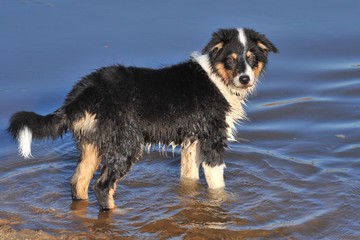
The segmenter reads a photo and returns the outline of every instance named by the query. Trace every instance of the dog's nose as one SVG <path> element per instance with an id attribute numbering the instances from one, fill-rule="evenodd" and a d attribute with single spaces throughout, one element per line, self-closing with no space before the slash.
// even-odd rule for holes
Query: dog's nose
<path id="1" fill-rule="evenodd" d="M 250 79 L 251 78 L 247 75 L 243 75 L 241 76 L 240 76 L 239 80 L 241 84 L 246 85 L 249 83 Z"/>

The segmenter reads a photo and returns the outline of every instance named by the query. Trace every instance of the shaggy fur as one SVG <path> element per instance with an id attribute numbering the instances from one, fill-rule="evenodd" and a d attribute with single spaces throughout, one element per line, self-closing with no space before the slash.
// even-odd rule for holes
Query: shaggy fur
<path id="1" fill-rule="evenodd" d="M 89 183 L 94 173 L 102 161 L 101 174 L 94 184 L 94 191 L 102 209 L 111 209 L 115 207 L 113 196 L 116 186 L 116 182 L 128 172 L 133 162 L 141 156 L 143 147 L 149 144 L 182 145 L 181 176 L 185 178 L 199 179 L 199 166 L 202 164 L 209 188 L 224 188 L 223 172 L 225 165 L 223 157 L 228 140 L 234 140 L 235 123 L 246 116 L 241 105 L 253 90 L 266 65 L 268 52 L 279 52 L 266 37 L 250 29 L 222 29 L 213 34 L 212 38 L 201 53 L 194 53 L 188 61 L 161 69 L 153 69 L 133 67 L 126 67 L 118 65 L 102 68 L 86 76 L 77 83 L 67 97 L 63 106 L 49 115 L 42 116 L 32 112 L 18 112 L 12 116 L 8 130 L 19 143 L 20 154 L 26 158 L 31 157 L 31 139 L 57 138 L 70 129 L 78 145 L 81 157 L 71 181 L 72 199 L 86 199 Z"/>

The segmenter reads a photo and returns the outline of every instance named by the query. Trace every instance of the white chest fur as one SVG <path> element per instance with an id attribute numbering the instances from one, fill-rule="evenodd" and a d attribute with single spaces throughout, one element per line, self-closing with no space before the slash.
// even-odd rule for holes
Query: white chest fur
<path id="1" fill-rule="evenodd" d="M 226 121 L 228 125 L 227 136 L 229 141 L 236 141 L 234 135 L 236 128 L 235 124 L 240 120 L 246 118 L 246 116 L 242 106 L 245 104 L 245 99 L 248 92 L 247 90 L 242 90 L 244 91 L 236 92 L 239 94 L 234 94 L 230 88 L 224 84 L 223 80 L 218 76 L 214 73 L 211 67 L 208 55 L 200 55 L 196 52 L 192 54 L 193 60 L 200 64 L 211 80 L 216 86 L 228 102 L 230 106 L 230 110 L 226 114 Z"/>

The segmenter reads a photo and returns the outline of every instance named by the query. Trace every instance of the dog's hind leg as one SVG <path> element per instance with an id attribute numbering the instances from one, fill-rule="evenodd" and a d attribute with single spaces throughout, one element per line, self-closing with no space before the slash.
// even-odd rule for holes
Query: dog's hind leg
<path id="1" fill-rule="evenodd" d="M 130 170 L 132 163 L 132 157 L 126 157 L 118 155 L 116 158 L 107 158 L 105 155 L 105 162 L 103 166 L 101 174 L 94 184 L 93 188 L 98 201 L 100 205 L 101 209 L 106 210 L 114 209 L 115 205 L 113 197 L 116 189 L 116 182 L 124 176 Z"/>
<path id="2" fill-rule="evenodd" d="M 112 173 L 111 169 L 105 164 L 102 169 L 102 172 L 100 176 L 95 182 L 93 187 L 95 194 L 100 206 L 102 210 L 107 210 L 115 208 L 115 205 L 113 197 L 114 194 L 116 189 L 116 183 L 117 179 L 116 178 Z"/>
<path id="3" fill-rule="evenodd" d="M 81 158 L 72 177 L 70 182 L 71 186 L 72 198 L 75 200 L 88 199 L 88 190 L 90 182 L 94 174 L 98 168 L 101 161 L 101 157 L 99 154 L 97 147 L 93 144 L 86 143 L 84 144 L 80 144 Z"/>
<path id="4" fill-rule="evenodd" d="M 191 145 L 187 147 L 183 147 L 181 151 L 181 178 L 185 178 L 197 180 L 199 179 L 199 167 L 201 162 L 200 161 L 200 145 L 198 140 L 194 141 Z"/>

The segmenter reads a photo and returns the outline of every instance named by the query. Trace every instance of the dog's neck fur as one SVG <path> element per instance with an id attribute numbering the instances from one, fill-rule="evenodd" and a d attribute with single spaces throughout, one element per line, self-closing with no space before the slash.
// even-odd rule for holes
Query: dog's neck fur
<path id="1" fill-rule="evenodd" d="M 234 93 L 231 88 L 227 86 L 221 78 L 214 71 L 211 65 L 210 60 L 208 54 L 202 55 L 201 56 L 198 52 L 194 52 L 191 56 L 193 61 L 197 62 L 207 74 L 210 79 L 215 85 L 219 90 L 230 105 L 230 109 L 226 115 L 226 121 L 228 125 L 228 130 L 227 135 L 229 141 L 236 141 L 234 134 L 235 134 L 236 130 L 235 124 L 241 120 L 246 119 L 246 115 L 243 109 L 242 105 L 245 104 L 246 97 L 249 93 L 249 90 L 242 90 L 237 93 L 239 94 Z"/>

